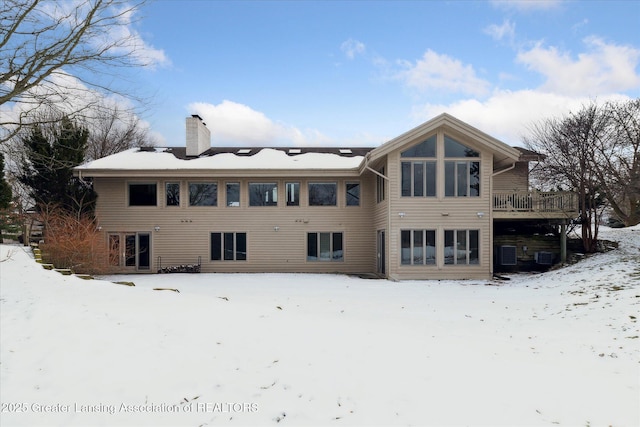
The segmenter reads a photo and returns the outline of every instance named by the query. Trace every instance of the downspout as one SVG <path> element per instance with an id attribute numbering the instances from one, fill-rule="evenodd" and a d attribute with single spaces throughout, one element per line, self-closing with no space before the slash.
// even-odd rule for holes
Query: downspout
<path id="1" fill-rule="evenodd" d="M 387 230 L 386 237 L 390 242 L 391 234 L 391 210 L 390 187 L 387 191 L 388 196 L 387 201 Z M 382 178 L 388 182 L 391 180 L 386 176 L 368 166 L 370 154 L 370 152 L 365 155 L 365 163 L 364 168 L 369 171 Z M 387 278 L 394 280 L 390 275 L 389 268 L 385 268 L 387 274 Z M 385 255 L 390 253 L 390 247 L 385 249 Z M 383 243 L 386 245 L 386 241 Z M 386 258 L 388 259 L 388 254 Z M 385 262 L 387 261 L 385 258 Z"/>

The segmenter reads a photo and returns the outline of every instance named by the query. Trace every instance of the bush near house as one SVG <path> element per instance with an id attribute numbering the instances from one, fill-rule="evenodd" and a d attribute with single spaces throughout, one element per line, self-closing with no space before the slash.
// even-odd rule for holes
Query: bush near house
<path id="1" fill-rule="evenodd" d="M 53 264 L 57 268 L 67 268 L 76 273 L 89 274 L 98 274 L 106 272 L 107 256 L 107 251 L 105 243 L 96 229 L 95 219 L 88 215 L 71 213 L 61 209 L 48 209 L 41 212 L 41 219 L 44 225 L 44 243 L 40 244 L 45 262 Z"/>

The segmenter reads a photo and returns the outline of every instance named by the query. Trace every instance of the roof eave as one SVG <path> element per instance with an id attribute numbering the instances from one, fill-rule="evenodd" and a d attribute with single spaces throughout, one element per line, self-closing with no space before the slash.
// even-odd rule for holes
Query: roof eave
<path id="1" fill-rule="evenodd" d="M 142 178 L 219 178 L 264 177 L 271 177 L 275 178 L 284 177 L 356 177 L 360 175 L 359 167 L 344 169 L 148 169 L 140 170 L 92 169 L 75 168 L 73 172 L 75 176 L 91 178 L 127 178 L 131 179 Z"/>

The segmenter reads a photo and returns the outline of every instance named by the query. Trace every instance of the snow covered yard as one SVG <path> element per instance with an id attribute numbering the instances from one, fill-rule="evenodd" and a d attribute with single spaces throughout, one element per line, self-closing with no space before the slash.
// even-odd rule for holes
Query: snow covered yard
<path id="1" fill-rule="evenodd" d="M 631 426 L 640 424 L 640 343 L 637 319 L 640 309 L 640 227 L 604 231 L 602 237 L 621 242 L 618 250 L 593 256 L 569 268 L 536 275 L 513 275 L 511 281 L 428 281 L 394 282 L 333 275 L 259 274 L 187 274 L 116 276 L 88 281 L 42 269 L 22 247 L 0 245 L 0 393 L 2 426 L 69 425 L 338 425 L 600 425 Z M 135 287 L 112 284 L 109 280 L 133 280 Z M 175 288 L 180 292 L 152 290 L 156 287 Z"/>

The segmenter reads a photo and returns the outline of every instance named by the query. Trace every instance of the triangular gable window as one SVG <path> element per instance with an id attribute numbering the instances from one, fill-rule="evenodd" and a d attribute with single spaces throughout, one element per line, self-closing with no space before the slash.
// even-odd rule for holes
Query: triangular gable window
<path id="1" fill-rule="evenodd" d="M 445 145 L 445 157 L 451 158 L 452 157 L 480 157 L 479 153 L 476 151 L 449 137 L 445 135 L 444 139 Z"/>
<path id="2" fill-rule="evenodd" d="M 436 136 L 435 134 L 421 143 L 413 146 L 406 150 L 401 153 L 401 157 L 413 157 L 417 158 L 430 157 L 436 157 Z"/>

